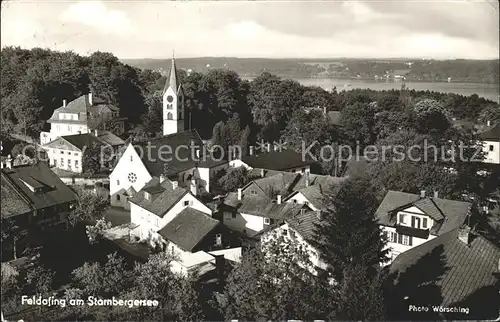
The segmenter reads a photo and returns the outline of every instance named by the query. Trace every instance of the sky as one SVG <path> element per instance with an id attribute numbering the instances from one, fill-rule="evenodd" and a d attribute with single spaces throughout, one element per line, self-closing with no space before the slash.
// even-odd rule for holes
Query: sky
<path id="1" fill-rule="evenodd" d="M 1 46 L 40 47 L 63 51 L 71 50 L 84 55 L 97 51 L 110 52 L 121 59 L 154 58 L 169 58 L 175 50 L 175 57 L 208 57 L 315 58 L 382 58 L 495 59 L 499 59 L 499 10 L 497 0 L 414 0 L 316 1 L 158 1 L 115 1 L 11 0 L 2 2 L 1 19 Z"/>

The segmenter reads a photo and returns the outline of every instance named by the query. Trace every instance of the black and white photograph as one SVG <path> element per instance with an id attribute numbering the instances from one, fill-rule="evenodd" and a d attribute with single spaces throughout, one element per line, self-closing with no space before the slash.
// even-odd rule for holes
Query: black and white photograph
<path id="1" fill-rule="evenodd" d="M 0 121 L 1 187 L 1 322 L 62 321 L 449 321 L 464 320 L 500 321 L 500 16 L 498 0 L 233 0 L 229 1 L 99 0 L 2 0 L 1 4 Z"/>

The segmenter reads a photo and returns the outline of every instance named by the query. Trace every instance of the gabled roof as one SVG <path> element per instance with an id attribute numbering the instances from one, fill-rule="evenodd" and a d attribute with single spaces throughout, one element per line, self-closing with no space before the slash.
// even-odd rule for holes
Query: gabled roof
<path id="1" fill-rule="evenodd" d="M 328 193 L 330 197 L 335 196 L 340 190 L 340 185 L 335 186 L 325 187 L 320 184 L 316 184 L 318 185 L 314 185 L 307 187 L 303 188 L 295 192 L 292 196 L 298 193 L 300 193 L 317 209 L 323 210 L 327 208 L 327 203 L 326 205 L 327 200 L 325 200 L 325 193 Z M 288 200 L 291 196 L 287 197 Z"/>
<path id="2" fill-rule="evenodd" d="M 99 146 L 105 145 L 103 141 L 100 140 L 96 137 L 89 133 L 84 133 L 86 134 L 78 134 L 60 137 L 60 138 L 65 140 L 79 149 L 82 150 L 86 147 L 88 148 L 92 147 L 95 143 L 98 147 Z"/>
<path id="3" fill-rule="evenodd" d="M 305 212 L 299 212 L 296 216 L 285 218 L 285 222 L 289 224 L 289 226 L 302 236 L 306 241 L 310 242 L 316 240 L 316 231 L 317 227 L 321 222 L 317 215 L 317 213 L 313 211 L 307 211 Z"/>
<path id="4" fill-rule="evenodd" d="M 314 163 L 314 161 L 308 159 L 304 160 L 302 158 L 302 154 L 291 150 L 286 150 L 282 151 L 278 151 L 264 152 L 259 154 L 248 156 L 244 156 L 241 161 L 253 168 L 258 168 L 274 170 L 288 170 L 305 166 L 310 165 Z"/>
<path id="5" fill-rule="evenodd" d="M 92 96 L 92 106 L 90 103 L 89 98 L 89 94 L 85 94 L 69 102 L 66 106 L 62 106 L 56 109 L 51 117 L 47 122 L 51 123 L 53 122 L 62 123 L 60 122 L 86 124 L 87 120 L 87 114 L 90 112 L 94 112 L 101 113 L 104 109 L 108 109 L 115 112 L 119 110 L 118 107 L 108 103 L 101 98 L 95 95 Z M 78 120 L 59 120 L 59 114 L 62 113 L 79 114 Z"/>
<path id="6" fill-rule="evenodd" d="M 435 221 L 435 222 L 430 232 L 436 235 L 440 235 L 457 228 L 461 226 L 467 218 L 472 204 L 468 202 L 428 197 L 422 198 L 418 195 L 396 191 L 389 191 L 384 198 L 375 213 L 381 225 L 390 226 L 395 226 L 396 222 L 395 213 L 400 210 L 415 206 L 424 212 Z"/>
<path id="7" fill-rule="evenodd" d="M 192 155 L 191 146 L 199 147 L 202 151 L 203 143 L 199 135 L 196 130 L 190 130 L 172 134 L 156 139 L 133 144 L 143 163 L 151 176 L 159 176 L 163 174 L 167 176 L 171 176 L 183 171 L 196 167 L 208 168 L 228 162 L 224 160 L 219 161 L 214 157 L 209 154 L 206 157 L 200 156 L 200 161 L 196 160 L 195 155 Z M 165 159 L 164 163 L 161 159 Z"/>
<path id="8" fill-rule="evenodd" d="M 97 136 L 97 138 L 101 140 L 107 144 L 114 146 L 124 145 L 125 143 L 125 141 L 111 132 L 109 131 L 98 131 Z"/>
<path id="9" fill-rule="evenodd" d="M 189 192 L 185 189 L 178 186 L 174 189 L 172 183 L 168 179 L 161 183 L 160 182 L 158 177 L 153 177 L 140 191 L 136 193 L 134 197 L 130 198 L 129 201 L 154 214 L 162 218 L 172 208 Z M 146 199 L 145 193 L 149 193 L 151 196 L 150 200 Z"/>
<path id="10" fill-rule="evenodd" d="M 196 209 L 188 207 L 184 209 L 164 227 L 158 231 L 159 235 L 175 244 L 185 251 L 192 251 L 202 240 L 205 237 L 219 225 L 219 221 Z"/>
<path id="11" fill-rule="evenodd" d="M 487 141 L 495 141 L 500 142 L 500 125 L 497 125 L 492 128 L 479 134 L 479 136 L 482 140 Z"/>
<path id="12" fill-rule="evenodd" d="M 37 210 L 64 203 L 75 201 L 77 197 L 74 191 L 64 184 L 54 172 L 44 163 L 40 163 L 33 165 L 29 165 L 14 167 L 11 169 L 2 169 L 1 176 L 2 193 L 1 196 L 1 212 L 2 218 L 6 218 L 28 212 L 33 210 Z M 32 187 L 39 190 L 37 192 L 31 191 Z"/>
<path id="13" fill-rule="evenodd" d="M 420 303 L 419 300 L 430 305 L 441 305 L 445 307 L 451 307 L 459 304 L 478 291 L 490 287 L 491 295 L 485 294 L 484 301 L 493 300 L 493 296 L 498 296 L 498 289 L 494 286 L 498 282 L 500 249 L 479 235 L 473 236 L 468 246 L 458 238 L 458 229 L 454 229 L 440 236 L 404 252 L 398 255 L 390 267 L 391 273 L 399 273 L 400 278 L 395 285 L 402 288 L 412 303 Z M 416 276 L 405 276 L 405 274 L 419 274 L 423 271 L 429 276 L 433 270 L 441 273 L 432 281 L 428 281 L 438 286 L 442 299 L 438 299 L 439 303 L 429 303 L 432 299 L 427 293 L 416 295 L 418 286 L 413 286 L 414 290 L 408 285 L 399 284 L 419 277 Z M 424 299 L 412 298 L 413 293 L 417 296 L 423 296 Z"/>
<path id="14" fill-rule="evenodd" d="M 292 192 L 292 189 L 297 182 L 301 175 L 297 173 L 296 174 L 292 173 L 280 173 L 275 175 L 261 178 L 252 181 L 265 192 L 267 192 L 270 187 L 274 189 L 279 192 L 284 194 L 283 197 L 287 195 Z"/>

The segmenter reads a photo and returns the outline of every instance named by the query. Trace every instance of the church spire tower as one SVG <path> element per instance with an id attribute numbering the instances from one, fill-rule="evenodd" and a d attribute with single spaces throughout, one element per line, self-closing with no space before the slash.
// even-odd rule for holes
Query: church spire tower
<path id="1" fill-rule="evenodd" d="M 173 56 L 170 72 L 163 91 L 163 136 L 167 135 L 182 132 L 185 130 L 185 119 L 186 113 L 184 103 L 184 97 L 182 87 L 179 80 L 176 65 L 175 59 Z"/>

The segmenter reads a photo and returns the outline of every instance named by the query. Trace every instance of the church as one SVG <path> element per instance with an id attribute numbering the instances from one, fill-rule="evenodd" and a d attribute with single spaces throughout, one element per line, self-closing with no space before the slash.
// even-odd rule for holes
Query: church
<path id="1" fill-rule="evenodd" d="M 196 130 L 190 129 L 187 121 L 189 118 L 185 103 L 183 88 L 177 73 L 175 58 L 172 58 L 172 63 L 169 75 L 163 90 L 162 108 L 163 120 L 163 137 L 154 139 L 144 142 L 132 143 L 127 146 L 116 166 L 110 175 L 110 187 L 111 205 L 129 209 L 129 200 L 155 177 L 162 182 L 166 179 L 187 190 L 195 196 L 210 192 L 210 179 L 218 170 L 227 167 L 228 161 L 214 158 L 210 155 L 203 156 L 203 142 Z"/>

